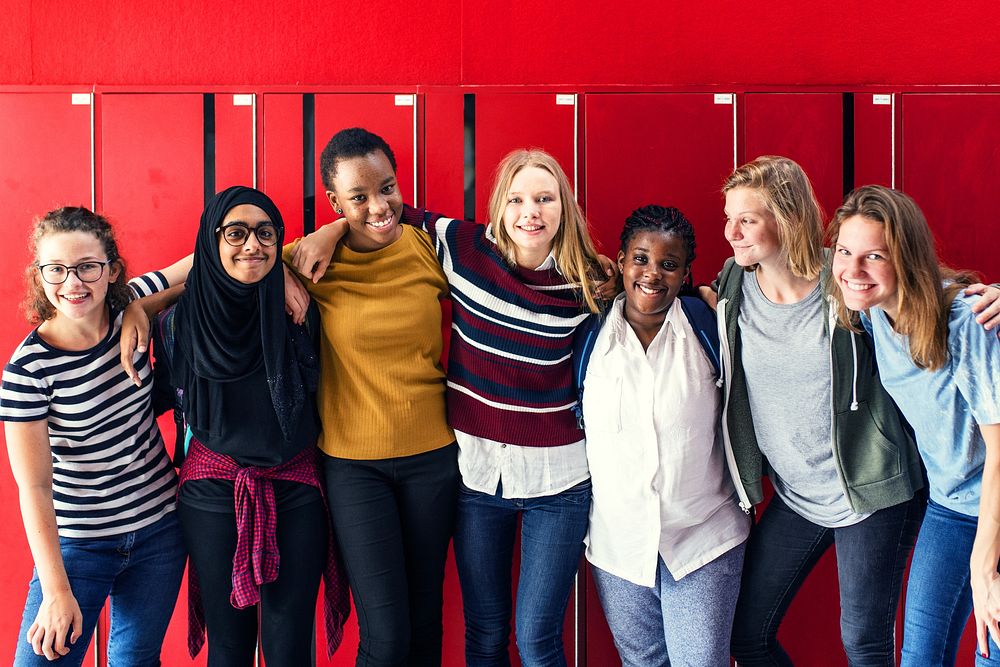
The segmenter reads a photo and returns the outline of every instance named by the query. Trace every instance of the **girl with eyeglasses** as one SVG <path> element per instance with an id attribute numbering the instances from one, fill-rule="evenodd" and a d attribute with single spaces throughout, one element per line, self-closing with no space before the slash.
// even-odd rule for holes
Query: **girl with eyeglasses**
<path id="1" fill-rule="evenodd" d="M 315 448 L 321 430 L 314 396 L 319 379 L 315 320 L 305 326 L 293 323 L 285 314 L 280 244 L 285 231 L 279 211 L 266 194 L 237 185 L 217 194 L 205 207 L 198 230 L 191 268 L 178 303 L 161 314 L 154 329 L 158 353 L 157 381 L 176 388 L 186 430 L 186 453 L 180 473 L 179 512 L 184 541 L 191 556 L 189 604 L 197 611 L 188 642 L 192 658 L 199 652 L 207 630 L 209 664 L 253 665 L 258 639 L 269 667 L 294 667 L 311 664 L 314 610 L 321 574 L 325 583 L 327 652 L 331 655 L 339 643 L 348 608 L 346 583 L 341 579 L 330 537 Z"/>
<path id="2" fill-rule="evenodd" d="M 175 510 L 176 477 L 158 429 L 151 400 L 152 378 L 148 353 L 136 360 L 138 384 L 134 384 L 119 365 L 119 340 L 123 309 L 130 299 L 168 287 L 168 277 L 159 271 L 128 282 L 113 230 L 105 218 L 84 208 L 67 207 L 53 210 L 36 221 L 31 238 L 34 261 L 27 269 L 28 294 L 24 304 L 29 321 L 37 326 L 15 351 L 3 372 L 0 406 L 12 471 L 17 482 L 24 525 L 35 566 L 29 587 L 14 665 L 81 664 L 98 617 L 109 595 L 111 620 L 107 651 L 109 664 L 145 665 L 158 663 L 162 641 L 174 606 L 186 559 Z"/>

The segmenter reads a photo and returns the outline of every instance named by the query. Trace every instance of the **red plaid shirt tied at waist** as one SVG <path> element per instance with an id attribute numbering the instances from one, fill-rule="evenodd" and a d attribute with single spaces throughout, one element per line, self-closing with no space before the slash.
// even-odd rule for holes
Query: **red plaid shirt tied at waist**
<path id="1" fill-rule="evenodd" d="M 284 464 L 269 468 L 241 467 L 231 458 L 212 451 L 193 438 L 179 476 L 179 486 L 188 481 L 204 479 L 233 480 L 237 538 L 237 543 L 233 561 L 231 604 L 239 610 L 260 603 L 260 586 L 275 581 L 279 573 L 279 553 L 277 543 L 277 513 L 272 480 L 292 481 L 313 486 L 323 492 L 317 468 L 317 451 L 310 446 Z M 324 591 L 324 615 L 328 656 L 332 656 L 342 639 L 344 624 L 349 615 L 349 590 L 332 537 L 332 528 L 328 528 L 327 563 L 323 573 Z M 205 619 L 198 582 L 194 569 L 189 567 L 189 586 L 188 645 L 190 657 L 195 657 L 205 642 Z"/>

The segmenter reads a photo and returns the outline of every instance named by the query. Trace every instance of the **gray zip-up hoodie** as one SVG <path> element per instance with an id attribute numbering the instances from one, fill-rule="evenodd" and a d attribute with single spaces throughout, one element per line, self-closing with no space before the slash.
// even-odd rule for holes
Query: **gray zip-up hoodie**
<path id="1" fill-rule="evenodd" d="M 923 469 L 910 430 L 879 380 L 872 342 L 866 333 L 854 333 L 837 325 L 832 303 L 829 317 L 822 323 L 831 333 L 830 359 L 833 403 L 830 407 L 832 424 L 834 458 L 839 477 L 852 510 L 857 513 L 869 513 L 907 501 L 924 485 Z M 729 258 L 717 280 L 718 302 L 717 311 L 724 387 L 722 422 L 727 462 L 744 511 L 762 500 L 761 478 L 764 473 L 763 456 L 757 443 L 741 359 L 741 342 L 738 322 L 744 270 Z M 829 270 L 825 268 L 820 278 L 824 288 L 830 279 Z"/>

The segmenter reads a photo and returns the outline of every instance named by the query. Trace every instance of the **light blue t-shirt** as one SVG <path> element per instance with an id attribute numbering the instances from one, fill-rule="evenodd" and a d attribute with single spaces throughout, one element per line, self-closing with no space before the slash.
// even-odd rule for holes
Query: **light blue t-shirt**
<path id="1" fill-rule="evenodd" d="M 976 321 L 970 306 L 978 297 L 965 297 L 961 293 L 954 299 L 950 312 L 948 338 L 949 359 L 942 368 L 932 371 L 919 369 L 910 358 L 908 338 L 893 331 L 886 313 L 879 308 L 871 308 L 871 319 L 862 316 L 862 322 L 873 336 L 881 381 L 915 431 L 917 446 L 927 471 L 931 500 L 949 509 L 970 516 L 978 516 L 982 473 L 986 451 L 978 424 L 1000 424 L 1000 341 L 994 331 L 986 331 Z"/>

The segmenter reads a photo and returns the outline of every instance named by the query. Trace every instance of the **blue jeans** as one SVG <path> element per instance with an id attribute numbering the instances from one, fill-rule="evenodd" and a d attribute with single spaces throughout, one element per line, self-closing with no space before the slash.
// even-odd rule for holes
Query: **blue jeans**
<path id="1" fill-rule="evenodd" d="M 462 485 L 460 489 L 455 540 L 455 556 L 462 590 L 466 631 L 466 664 L 471 667 L 509 665 L 508 649 L 512 606 L 512 564 L 519 515 L 521 519 L 521 554 L 516 605 L 516 633 L 518 649 L 523 667 L 565 666 L 562 636 L 564 614 L 581 557 L 591 501 L 591 484 L 589 479 L 559 494 L 525 499 L 503 499 L 500 487 L 494 495 L 473 491 Z"/>
<path id="2" fill-rule="evenodd" d="M 948 509 L 933 502 L 929 502 L 914 552 L 907 585 L 902 656 L 902 665 L 915 667 L 950 666 L 955 665 L 959 642 L 973 609 L 969 562 L 977 525 L 977 519 Z M 1000 650 L 990 639 L 990 659 L 985 659 L 977 654 L 976 665 L 1000 665 Z M 960 664 L 969 664 L 964 658 Z"/>
<path id="3" fill-rule="evenodd" d="M 802 584 L 823 553 L 833 544 L 836 549 L 841 612 L 840 623 L 841 636 L 850 667 L 871 666 L 891 666 L 895 665 L 894 627 L 904 569 L 918 531 L 926 502 L 922 493 L 910 500 L 878 511 L 856 524 L 841 528 L 824 528 L 801 517 L 775 495 L 752 531 L 747 546 L 742 583 L 733 626 L 732 653 L 741 667 L 757 665 L 793 665 L 777 640 L 777 631 L 783 617 Z"/>
<path id="4" fill-rule="evenodd" d="M 603 609 L 624 667 L 730 667 L 729 642 L 746 546 L 745 541 L 676 582 L 663 560 L 659 558 L 654 586 L 650 588 L 636 584 L 591 565 L 591 570 Z"/>
<path id="5" fill-rule="evenodd" d="M 52 663 L 35 653 L 25 637 L 42 604 L 42 590 L 36 573 L 30 583 L 14 663 L 16 667 L 52 665 L 79 666 L 85 657 L 98 617 L 109 595 L 111 620 L 107 651 L 108 666 L 153 667 L 159 665 L 161 645 L 174 608 L 186 561 L 186 557 L 175 511 L 171 512 L 153 524 L 132 532 L 106 538 L 60 538 L 60 548 L 72 592 L 80 607 L 83 618 L 83 633 L 67 654 Z"/>

